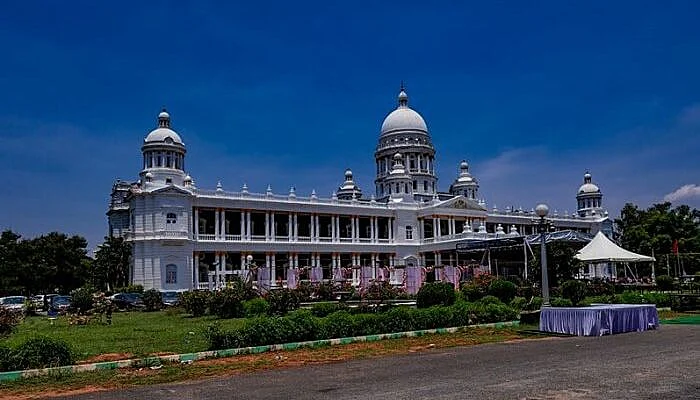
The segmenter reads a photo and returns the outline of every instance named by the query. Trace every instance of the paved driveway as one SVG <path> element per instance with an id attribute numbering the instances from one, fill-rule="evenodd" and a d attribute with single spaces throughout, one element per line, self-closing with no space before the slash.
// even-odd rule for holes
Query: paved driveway
<path id="1" fill-rule="evenodd" d="M 186 383 L 145 387 L 113 392 L 104 392 L 75 397 L 81 399 L 248 399 L 547 399 L 557 400 L 574 399 L 700 399 L 700 326 L 664 326 L 657 331 L 590 338 L 559 338 L 436 350 L 398 356 L 264 372 Z"/>

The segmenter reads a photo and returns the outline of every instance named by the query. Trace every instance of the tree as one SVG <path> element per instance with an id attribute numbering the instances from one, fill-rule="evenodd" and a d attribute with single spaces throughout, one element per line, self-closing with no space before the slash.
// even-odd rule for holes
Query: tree
<path id="1" fill-rule="evenodd" d="M 579 243 L 559 242 L 556 241 L 547 243 L 547 258 L 548 280 L 550 286 L 558 286 L 564 282 L 572 279 L 578 274 L 579 270 L 582 265 L 580 261 L 574 258 L 575 253 L 584 246 Z M 540 251 L 539 246 L 533 248 L 535 257 L 529 266 L 529 279 L 534 282 L 541 282 L 541 272 Z"/>
<path id="2" fill-rule="evenodd" d="M 69 236 L 58 232 L 52 232 L 24 242 L 28 247 L 22 270 L 20 274 L 26 290 L 30 293 L 47 293 L 55 291 L 66 293 L 84 284 L 86 279 L 88 262 L 87 251 L 87 240 L 80 236 Z"/>
<path id="3" fill-rule="evenodd" d="M 620 214 L 620 218 L 615 220 L 616 225 L 621 233 L 620 242 L 623 248 L 643 254 L 660 256 L 673 253 L 674 243 L 678 244 L 679 253 L 700 253 L 700 211 L 693 209 L 686 205 L 682 205 L 672 208 L 670 201 L 653 205 L 645 210 L 640 210 L 636 205 L 629 203 L 624 206 Z M 684 265 L 686 272 L 691 274 L 698 269 L 697 259 Z M 650 274 L 650 266 L 642 265 L 645 274 Z"/>
<path id="4" fill-rule="evenodd" d="M 132 251 L 131 244 L 127 242 L 121 237 L 105 237 L 104 243 L 100 245 L 95 253 L 95 259 L 92 271 L 92 279 L 94 284 L 98 287 L 103 289 L 110 290 L 116 287 L 126 287 L 129 283 L 130 262 Z"/>

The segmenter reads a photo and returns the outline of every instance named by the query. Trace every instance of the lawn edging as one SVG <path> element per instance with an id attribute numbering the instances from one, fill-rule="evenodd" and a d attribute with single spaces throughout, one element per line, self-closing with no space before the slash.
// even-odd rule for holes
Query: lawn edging
<path id="1" fill-rule="evenodd" d="M 295 350 L 301 348 L 341 345 L 354 343 L 423 336 L 427 334 L 444 334 L 453 333 L 471 328 L 501 328 L 519 326 L 519 321 L 502 322 L 454 327 L 371 335 L 319 340 L 259 346 L 168 355 L 84 364 L 16 371 L 0 372 L 0 382 L 14 381 L 19 379 L 45 375 L 75 373 L 133 367 L 147 367 L 159 365 L 165 362 L 178 362 L 185 364 L 204 359 L 228 357 L 246 354 L 254 354 L 277 351 Z"/>

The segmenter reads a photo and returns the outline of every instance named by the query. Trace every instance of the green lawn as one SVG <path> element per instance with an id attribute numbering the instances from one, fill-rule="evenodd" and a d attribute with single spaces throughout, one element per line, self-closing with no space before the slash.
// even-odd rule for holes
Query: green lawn
<path id="1" fill-rule="evenodd" d="M 114 314 L 112 325 L 105 325 L 94 323 L 85 326 L 69 325 L 67 317 L 61 317 L 52 324 L 45 316 L 28 317 L 21 323 L 15 333 L 3 341 L 10 345 L 16 345 L 30 337 L 41 335 L 65 340 L 74 350 L 79 360 L 84 360 L 99 354 L 114 353 L 125 353 L 138 356 L 164 352 L 183 353 L 207 350 L 207 342 L 203 333 L 205 327 L 215 322 L 220 323 L 223 328 L 233 328 L 242 324 L 243 319 L 221 320 L 211 316 L 194 318 L 183 315 L 168 315 L 164 312 L 126 312 Z"/>

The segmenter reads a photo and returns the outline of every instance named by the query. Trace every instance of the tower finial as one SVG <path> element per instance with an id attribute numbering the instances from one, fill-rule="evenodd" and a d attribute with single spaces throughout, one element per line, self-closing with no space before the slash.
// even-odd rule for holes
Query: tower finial
<path id="1" fill-rule="evenodd" d="M 402 79 L 400 88 L 400 92 L 398 96 L 398 102 L 400 107 L 406 107 L 408 102 L 408 96 L 405 90 L 405 86 L 403 81 Z"/>

